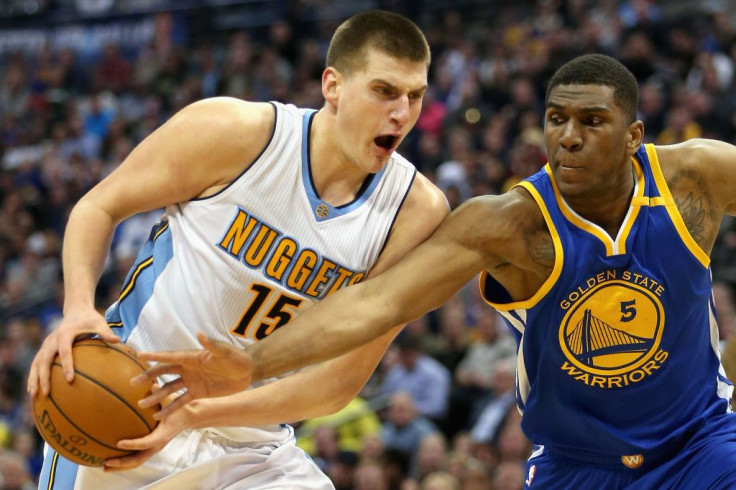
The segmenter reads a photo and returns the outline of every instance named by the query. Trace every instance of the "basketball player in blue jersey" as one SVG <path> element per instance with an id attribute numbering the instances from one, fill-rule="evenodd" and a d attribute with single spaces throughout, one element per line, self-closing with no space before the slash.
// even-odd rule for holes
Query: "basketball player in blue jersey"
<path id="1" fill-rule="evenodd" d="M 431 56 L 425 37 L 412 21 L 391 12 L 373 11 L 358 14 L 341 25 L 333 36 L 322 81 L 325 104 L 318 112 L 277 103 L 252 103 L 223 97 L 202 101 L 185 108 L 141 143 L 118 169 L 88 193 L 73 209 L 64 240 L 65 315 L 61 326 L 45 340 L 31 367 L 28 389 L 33 396 L 49 391 L 49 366 L 58 351 L 68 380 L 73 380 L 72 341 L 81 334 L 94 333 L 111 342 L 122 341 L 137 349 L 160 350 L 198 348 L 197 331 L 204 328 L 208 335 L 240 349 L 261 340 L 334 291 L 386 269 L 431 234 L 448 212 L 445 196 L 395 150 L 418 119 Z M 399 328 L 338 359 L 251 390 L 238 404 L 219 403 L 190 424 L 199 428 L 172 435 L 164 451 L 146 451 L 120 461 L 128 471 L 74 466 L 47 448 L 41 479 L 41 488 L 129 489 L 150 488 L 248 488 L 329 489 L 333 484 L 295 444 L 290 422 L 332 413 L 343 407 L 358 393 Z M 116 303 L 102 316 L 94 308 L 94 292 L 116 223 L 135 213 L 165 207 L 165 214 L 142 249 Z"/>
<path id="2" fill-rule="evenodd" d="M 451 214 L 430 239 L 382 275 L 335 294 L 297 320 L 295 324 L 243 352 L 207 340 L 203 351 L 144 354 L 162 362 L 148 374 L 175 373 L 182 376 L 164 387 L 160 396 L 186 385 L 188 391 L 161 412 L 177 422 L 212 389 L 222 393 L 261 378 L 346 351 L 436 307 L 479 272 L 483 297 L 504 316 L 518 342 L 517 397 L 524 432 L 537 447 L 528 462 L 525 489 L 736 489 L 736 416 L 728 408 L 732 390 L 719 361 L 718 334 L 712 303 L 709 258 L 723 214 L 736 215 L 736 147 L 716 140 L 693 140 L 670 146 L 643 145 L 644 124 L 636 120 L 638 93 L 635 77 L 615 59 L 595 54 L 576 58 L 559 69 L 549 82 L 546 97 L 545 140 L 549 164 L 504 195 L 473 198 Z M 156 435 L 135 442 L 153 444 Z M 212 372 L 222 376 L 214 387 Z"/>

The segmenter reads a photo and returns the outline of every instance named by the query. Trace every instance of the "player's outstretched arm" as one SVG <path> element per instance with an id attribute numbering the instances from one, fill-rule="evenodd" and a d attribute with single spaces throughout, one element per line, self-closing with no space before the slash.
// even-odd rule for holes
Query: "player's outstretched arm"
<path id="1" fill-rule="evenodd" d="M 163 419 L 185 404 L 195 399 L 224 395 L 241 391 L 249 384 L 253 366 L 251 357 L 241 349 L 221 342 L 212 341 L 198 334 L 204 349 L 182 352 L 140 352 L 141 358 L 159 362 L 133 382 L 148 383 L 165 374 L 178 376 L 142 402 L 144 406 L 153 406 L 160 403 L 163 407 L 156 418 Z M 250 426 L 299 420 L 332 413 L 348 403 L 360 390 L 401 327 L 397 327 L 387 334 L 318 369 L 324 373 L 299 373 L 296 380 L 281 380 L 277 382 L 270 399 L 294 400 L 305 395 L 304 386 L 318 386 L 318 389 L 309 390 L 308 397 L 301 403 L 284 403 L 288 410 L 275 410 L 272 404 L 260 404 L 256 401 L 236 412 L 249 414 Z M 369 278 L 384 272 L 432 234 L 448 214 L 448 207 L 444 194 L 423 176 L 418 174 L 398 216 L 386 245 L 377 262 L 368 274 Z M 252 419 L 261 411 L 269 421 Z M 171 395 L 181 391 L 172 403 L 165 403 Z M 342 375 L 330 376 L 329 369 Z M 231 425 L 242 425 L 237 418 Z M 220 420 L 221 425 L 230 425 Z"/>
<path id="2" fill-rule="evenodd" d="M 225 390 L 232 393 L 244 385 L 341 355 L 386 333 L 394 326 L 403 324 L 441 305 L 479 272 L 494 262 L 495 257 L 488 252 L 504 241 L 493 237 L 499 231 L 494 224 L 494 214 L 502 212 L 500 204 L 505 197 L 485 197 L 469 201 L 449 216 L 429 239 L 385 272 L 363 282 L 340 290 L 307 310 L 291 321 L 287 328 L 282 328 L 245 350 L 224 344 L 202 343 L 207 351 L 157 352 L 139 352 L 140 358 L 160 362 L 135 381 L 144 383 L 164 373 L 181 377 L 163 386 L 159 392 L 143 403 L 150 404 L 185 387 L 189 390 L 175 400 L 165 414 L 170 413 L 195 398 L 205 397 Z M 223 380 L 231 376 L 229 388 Z"/>
<path id="3" fill-rule="evenodd" d="M 371 279 L 339 291 L 308 310 L 289 325 L 289 329 L 281 329 L 248 349 L 254 361 L 253 381 L 258 380 L 340 355 L 385 333 L 393 326 L 405 323 L 441 305 L 479 272 L 500 262 L 496 251 L 502 251 L 507 232 L 495 219 L 504 215 L 504 205 L 510 197 L 506 195 L 497 197 L 486 196 L 468 201 L 450 215 L 430 238 L 387 271 Z"/>
<path id="4" fill-rule="evenodd" d="M 395 328 L 385 335 L 351 352 L 260 387 L 216 398 L 194 396 L 202 394 L 192 383 L 182 380 L 183 385 L 190 386 L 188 395 L 165 406 L 156 416 L 160 423 L 153 432 L 139 439 L 118 441 L 121 449 L 136 451 L 133 455 L 105 460 L 106 471 L 117 471 L 134 468 L 141 465 L 163 447 L 182 430 L 192 428 L 242 426 L 260 426 L 294 422 L 326 415 L 337 412 L 358 394 L 388 346 L 400 329 Z M 161 356 L 173 361 L 183 361 L 185 365 L 203 351 L 193 351 L 182 355 Z M 244 350 L 224 344 L 226 352 L 236 355 Z M 157 401 L 159 396 L 152 396 L 145 402 L 146 406 Z M 221 366 L 223 371 L 228 362 L 223 362 Z M 227 387 L 235 387 L 228 380 Z M 141 376 L 142 382 L 149 378 Z"/>

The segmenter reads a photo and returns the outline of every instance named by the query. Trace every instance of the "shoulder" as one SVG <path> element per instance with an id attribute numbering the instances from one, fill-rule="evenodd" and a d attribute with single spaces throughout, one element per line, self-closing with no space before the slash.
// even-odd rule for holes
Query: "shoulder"
<path id="1" fill-rule="evenodd" d="M 191 104 L 183 109 L 172 118 L 171 123 L 194 130 L 198 131 L 202 137 L 210 136 L 231 138 L 233 144 L 253 138 L 266 138 L 270 135 L 275 119 L 275 111 L 274 106 L 268 103 L 251 102 L 229 97 L 216 97 L 201 100 Z"/>
<path id="2" fill-rule="evenodd" d="M 481 196 L 469 200 L 457 209 L 453 214 L 457 220 L 469 225 L 475 224 L 476 227 L 484 229 L 478 236 L 484 236 L 498 238 L 514 235 L 518 229 L 528 227 L 530 223 L 544 223 L 543 215 L 533 198 L 527 191 L 520 187 L 516 187 L 503 194 Z"/>
<path id="3" fill-rule="evenodd" d="M 707 139 L 694 139 L 674 145 L 657 146 L 656 151 L 666 181 L 676 199 L 678 193 L 691 193 L 700 194 L 708 199 L 716 211 L 732 207 L 734 202 L 734 194 L 733 190 L 736 185 L 736 146 L 722 141 Z M 720 220 L 720 215 L 716 218 Z"/>
<path id="4" fill-rule="evenodd" d="M 736 156 L 736 147 L 726 142 L 709 139 L 692 139 L 681 143 L 670 145 L 655 146 L 657 155 L 665 175 L 670 174 L 676 170 L 692 170 L 703 174 L 716 173 L 715 169 L 720 165 L 732 162 Z"/>
<path id="5" fill-rule="evenodd" d="M 539 236 L 548 237 L 549 232 L 540 208 L 529 193 L 522 188 L 516 187 L 503 194 L 477 197 L 469 200 L 455 210 L 444 223 L 442 233 L 468 250 L 473 250 L 485 257 L 484 262 L 491 268 L 500 264 L 512 264 L 521 267 L 529 261 L 527 241 Z"/>
<path id="6" fill-rule="evenodd" d="M 385 247 L 378 261 L 371 271 L 371 276 L 378 274 L 400 260 L 404 255 L 424 241 L 432 234 L 449 213 L 449 208 L 445 197 L 441 190 L 419 172 L 417 172 L 404 201 L 398 213 Z"/>
<path id="7" fill-rule="evenodd" d="M 402 213 L 411 214 L 421 213 L 427 220 L 435 223 L 435 227 L 449 212 L 449 206 L 446 198 L 443 192 L 425 176 L 421 173 L 417 172 L 402 208 Z"/>
<path id="8" fill-rule="evenodd" d="M 241 174 L 244 168 L 256 159 L 270 140 L 274 125 L 275 117 L 274 106 L 268 103 L 255 103 L 228 97 L 215 97 L 193 103 L 181 110 L 157 131 L 162 133 L 157 140 L 166 147 L 176 147 L 175 154 L 171 160 L 180 167 L 179 174 L 191 174 L 191 179 L 199 183 L 207 183 L 206 188 L 200 193 L 195 194 L 201 197 L 215 192 Z"/>

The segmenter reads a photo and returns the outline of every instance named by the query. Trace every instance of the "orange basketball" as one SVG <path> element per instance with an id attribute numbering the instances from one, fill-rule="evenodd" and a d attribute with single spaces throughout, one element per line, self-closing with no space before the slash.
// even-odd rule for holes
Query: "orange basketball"
<path id="1" fill-rule="evenodd" d="M 149 367 L 146 361 L 138 358 L 132 349 L 121 344 L 109 344 L 99 339 L 86 339 L 74 342 L 72 351 L 76 378 L 69 384 L 64 377 L 59 356 L 55 359 L 51 369 L 51 389 L 48 397 L 40 393 L 33 399 L 33 411 L 37 429 L 46 442 L 60 455 L 77 464 L 88 466 L 102 466 L 105 459 L 127 455 L 132 453 L 116 447 L 118 440 L 142 437 L 151 432 L 157 424 L 153 416 L 161 407 L 139 408 L 137 401 L 151 394 L 151 386 L 132 386 L 129 380 Z"/>

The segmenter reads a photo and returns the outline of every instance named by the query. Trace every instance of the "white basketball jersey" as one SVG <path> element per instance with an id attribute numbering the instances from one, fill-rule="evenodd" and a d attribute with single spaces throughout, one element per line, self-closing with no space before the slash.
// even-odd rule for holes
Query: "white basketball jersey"
<path id="1" fill-rule="evenodd" d="M 265 337 L 277 328 L 287 326 L 292 317 L 339 288 L 358 282 L 377 261 L 417 170 L 396 152 L 378 174 L 368 176 L 355 201 L 336 208 L 321 200 L 312 183 L 309 158 L 309 131 L 314 111 L 274 103 L 276 114 L 273 136 L 260 155 L 235 181 L 215 195 L 167 207 L 164 218 L 151 232 L 125 282 L 118 301 L 109 308 L 106 316 L 111 327 L 128 345 L 141 350 L 176 350 L 200 348 L 195 332 L 204 331 L 208 336 L 235 344 L 246 345 Z M 291 429 L 285 426 L 254 429 L 227 429 L 224 434 L 241 441 L 260 441 L 289 436 Z"/>

